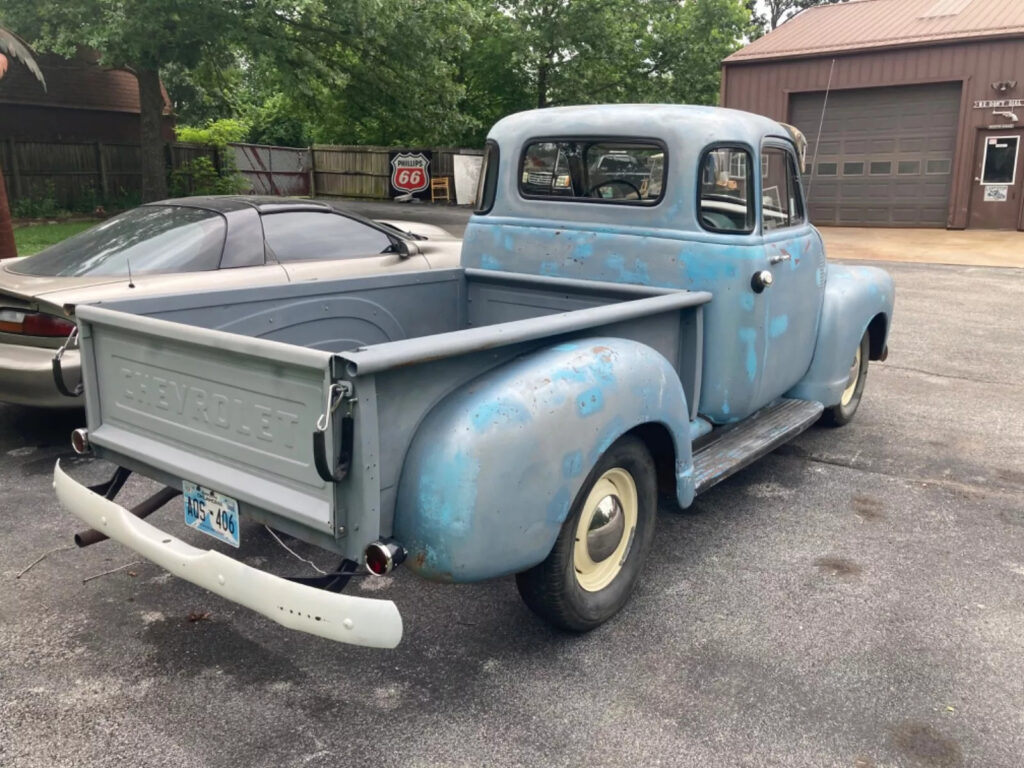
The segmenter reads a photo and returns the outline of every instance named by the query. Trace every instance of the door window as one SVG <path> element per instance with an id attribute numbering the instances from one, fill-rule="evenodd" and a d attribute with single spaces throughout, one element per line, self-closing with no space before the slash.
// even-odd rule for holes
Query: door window
<path id="1" fill-rule="evenodd" d="M 1019 143 L 1019 136 L 1004 136 L 1002 137 L 989 137 L 986 142 L 981 184 L 1013 185 L 1015 181 L 1015 176 Z"/>
<path id="2" fill-rule="evenodd" d="M 800 224 L 804 221 L 803 203 L 799 183 L 799 176 L 793 155 L 784 149 L 770 147 L 764 149 L 762 155 L 762 230 L 768 231 Z"/>
<path id="3" fill-rule="evenodd" d="M 302 211 L 269 214 L 262 217 L 265 241 L 279 261 L 286 262 L 359 258 L 390 252 L 393 248 L 393 241 L 384 233 L 366 224 L 339 214 L 327 212 Z"/>

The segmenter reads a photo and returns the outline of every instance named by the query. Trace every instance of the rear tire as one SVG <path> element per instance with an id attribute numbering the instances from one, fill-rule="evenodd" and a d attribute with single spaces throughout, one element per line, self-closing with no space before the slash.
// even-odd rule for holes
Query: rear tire
<path id="1" fill-rule="evenodd" d="M 852 421 L 860 403 L 867 377 L 870 351 L 870 341 L 868 333 L 865 333 L 855 353 L 847 386 L 843 393 L 839 404 L 825 409 L 821 420 L 826 426 L 837 427 L 845 425 Z"/>
<path id="2" fill-rule="evenodd" d="M 573 632 L 585 632 L 595 628 L 616 614 L 627 601 L 635 585 L 653 538 L 657 506 L 657 490 L 655 466 L 646 446 L 635 436 L 623 436 L 602 455 L 578 493 L 551 552 L 542 563 L 515 576 L 520 596 L 531 610 L 554 626 Z"/>

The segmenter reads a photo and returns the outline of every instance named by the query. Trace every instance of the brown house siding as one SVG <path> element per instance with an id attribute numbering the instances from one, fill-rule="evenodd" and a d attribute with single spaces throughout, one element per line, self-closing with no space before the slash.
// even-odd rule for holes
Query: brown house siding
<path id="1" fill-rule="evenodd" d="M 138 144 L 140 135 L 139 117 L 137 113 L 13 104 L 0 102 L 0 140 L 60 142 L 94 142 Z M 165 116 L 163 122 L 163 139 L 168 142 L 174 142 L 173 118 Z"/>
<path id="2" fill-rule="evenodd" d="M 967 226 L 969 196 L 974 173 L 974 153 L 978 130 L 1002 119 L 993 117 L 990 109 L 971 109 L 975 100 L 1024 97 L 1024 38 L 933 45 L 792 59 L 724 63 L 720 101 L 723 106 L 742 109 L 788 122 L 791 93 L 824 91 L 829 81 L 830 66 L 835 61 L 831 84 L 833 90 L 959 81 L 963 86 L 948 220 L 947 225 L 953 229 Z M 1019 86 L 1005 95 L 991 89 L 991 82 L 1016 79 Z M 1018 116 L 1024 119 L 1024 110 L 1017 109 Z"/>

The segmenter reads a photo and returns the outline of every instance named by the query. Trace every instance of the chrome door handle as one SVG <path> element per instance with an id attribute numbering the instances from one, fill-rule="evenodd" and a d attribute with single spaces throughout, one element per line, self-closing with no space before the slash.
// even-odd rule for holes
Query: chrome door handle
<path id="1" fill-rule="evenodd" d="M 769 257 L 769 265 L 775 265 L 785 261 L 789 261 L 791 259 L 791 255 L 787 253 L 783 253 L 781 254 L 777 254 Z"/>

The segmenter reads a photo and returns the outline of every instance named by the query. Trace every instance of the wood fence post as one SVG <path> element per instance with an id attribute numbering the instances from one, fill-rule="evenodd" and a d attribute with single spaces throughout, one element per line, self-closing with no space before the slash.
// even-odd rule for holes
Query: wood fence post
<path id="1" fill-rule="evenodd" d="M 315 198 L 317 193 L 316 190 L 316 172 L 315 153 L 314 146 L 312 145 L 308 148 L 309 156 L 309 193 L 311 198 Z"/>
<path id="2" fill-rule="evenodd" d="M 22 182 L 20 174 L 16 150 L 16 144 L 14 138 L 8 138 L 8 144 L 10 159 L 10 176 L 12 180 L 12 185 L 13 197 L 16 199 L 22 199 Z"/>
<path id="3" fill-rule="evenodd" d="M 104 203 L 108 200 L 110 195 L 109 188 L 109 183 L 103 142 L 95 142 L 95 150 L 97 173 L 99 184 L 99 189 Z"/>

